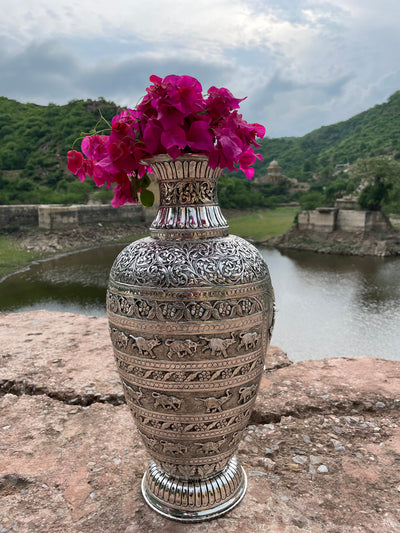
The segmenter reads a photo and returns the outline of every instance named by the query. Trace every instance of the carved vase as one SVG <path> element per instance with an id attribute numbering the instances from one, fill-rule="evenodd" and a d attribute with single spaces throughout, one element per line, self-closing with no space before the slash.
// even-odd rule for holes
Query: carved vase
<path id="1" fill-rule="evenodd" d="M 142 492 L 148 504 L 163 515 L 182 521 L 198 521 L 219 516 L 239 503 L 246 491 L 246 475 L 235 454 L 255 402 L 272 328 L 274 310 L 273 293 L 268 268 L 256 248 L 243 239 L 232 235 L 217 203 L 217 181 L 222 171 L 210 169 L 206 156 L 189 154 L 174 161 L 169 156 L 158 156 L 148 161 L 158 181 L 160 190 L 160 207 L 150 230 L 151 236 L 134 242 L 123 250 L 116 259 L 111 270 L 107 298 L 107 308 L 111 338 L 117 365 L 127 402 L 151 459 L 142 481 Z"/>

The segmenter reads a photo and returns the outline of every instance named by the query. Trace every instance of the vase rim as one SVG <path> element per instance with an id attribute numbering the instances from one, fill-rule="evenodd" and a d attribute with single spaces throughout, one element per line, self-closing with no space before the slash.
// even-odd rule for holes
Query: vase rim
<path id="1" fill-rule="evenodd" d="M 190 153 L 179 156 L 175 159 L 167 154 L 159 154 L 142 160 L 141 163 L 147 165 L 155 163 L 163 162 L 186 161 L 195 160 L 204 161 L 208 161 L 209 157 L 204 154 L 193 153 Z"/>

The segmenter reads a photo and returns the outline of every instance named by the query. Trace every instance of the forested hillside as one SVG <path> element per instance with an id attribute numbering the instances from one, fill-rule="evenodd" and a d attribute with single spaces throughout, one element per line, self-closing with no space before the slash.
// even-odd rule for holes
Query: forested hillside
<path id="1" fill-rule="evenodd" d="M 361 159 L 389 157 L 394 161 L 390 171 L 393 178 L 400 166 L 400 91 L 396 91 L 386 102 L 342 122 L 320 128 L 302 137 L 264 139 L 260 149 L 265 161 L 257 162 L 255 177 L 266 175 L 268 165 L 272 159 L 278 160 L 284 174 L 301 182 L 310 182 L 311 188 L 308 194 L 289 193 L 289 184 L 269 185 L 260 185 L 236 174 L 221 179 L 220 196 L 221 204 L 225 207 L 263 207 L 290 200 L 300 200 L 305 207 L 331 202 L 335 195 L 351 192 L 357 185 L 356 180 L 351 181 L 351 173 L 338 175 L 337 165 L 352 164 Z M 90 198 L 108 202 L 112 195 L 95 187 L 91 180 L 82 183 L 69 173 L 66 164 L 66 155 L 82 132 L 91 132 L 101 117 L 100 112 L 108 121 L 118 110 L 117 104 L 104 101 L 71 101 L 65 106 L 24 104 L 0 96 L 0 204 L 35 203 L 85 203 Z M 386 200 L 391 210 L 400 211 L 400 186 L 397 180 Z"/>
<path id="2" fill-rule="evenodd" d="M 88 132 L 93 129 L 100 117 L 99 110 L 109 121 L 117 110 L 117 105 L 103 101 L 73 101 L 63 106 L 54 105 L 40 106 L 30 103 L 24 104 L 0 96 L 0 204 L 35 203 L 84 203 L 96 187 L 89 179 L 83 184 L 67 170 L 66 156 L 72 145 L 82 132 Z"/>
<path id="3" fill-rule="evenodd" d="M 336 165 L 340 164 L 353 163 L 360 158 L 369 158 L 384 155 L 394 155 L 395 159 L 400 159 L 400 90 L 389 98 L 387 102 L 376 106 L 345 121 L 322 127 L 298 138 L 286 138 L 264 139 L 261 150 L 265 162 L 257 165 L 257 173 L 265 173 L 269 162 L 274 159 L 278 160 L 285 174 L 290 177 L 305 181 L 309 180 L 313 173 L 321 173 L 323 177 L 331 177 Z"/>

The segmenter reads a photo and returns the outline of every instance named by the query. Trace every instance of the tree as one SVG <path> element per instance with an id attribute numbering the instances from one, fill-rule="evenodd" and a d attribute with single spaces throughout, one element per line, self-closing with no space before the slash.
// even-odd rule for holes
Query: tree
<path id="1" fill-rule="evenodd" d="M 312 210 L 323 205 L 325 200 L 323 194 L 317 191 L 314 191 L 303 194 L 300 198 L 300 203 L 303 209 L 306 210 Z"/>
<path id="2" fill-rule="evenodd" d="M 377 180 L 374 184 L 368 185 L 362 190 L 358 199 L 358 203 L 362 208 L 370 210 L 381 210 L 382 204 L 389 196 L 389 191 L 392 187 L 392 184 L 385 183 L 381 178 L 377 178 Z"/>
<path id="3" fill-rule="evenodd" d="M 333 204 L 337 198 L 343 196 L 347 192 L 348 188 L 348 181 L 344 178 L 340 177 L 328 184 L 325 189 L 325 199 L 328 204 Z"/>
<path id="4" fill-rule="evenodd" d="M 400 179 L 400 164 L 396 161 L 381 156 L 357 161 L 350 170 L 351 177 L 354 183 L 358 185 L 357 190 L 360 191 L 358 202 L 363 209 L 380 210 L 390 198 L 390 192 Z"/>

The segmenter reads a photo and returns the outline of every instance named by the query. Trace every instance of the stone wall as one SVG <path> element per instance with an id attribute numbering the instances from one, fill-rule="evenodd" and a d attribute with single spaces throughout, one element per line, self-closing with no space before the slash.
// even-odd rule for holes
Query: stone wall
<path id="1" fill-rule="evenodd" d="M 366 214 L 365 226 L 367 231 L 372 229 L 376 231 L 386 231 L 390 225 L 390 223 L 386 217 L 384 216 L 382 212 L 378 211 L 367 211 Z"/>
<path id="2" fill-rule="evenodd" d="M 121 222 L 125 221 L 140 222 L 144 222 L 144 215 L 142 206 L 129 204 L 119 208 L 114 208 L 110 205 L 87 205 L 65 206 L 43 205 L 39 206 L 39 228 L 46 229 L 61 229 L 65 227 L 73 227 L 101 222 Z"/>
<path id="3" fill-rule="evenodd" d="M 38 226 L 38 205 L 0 205 L 0 229 L 3 228 L 13 226 Z"/>
<path id="4" fill-rule="evenodd" d="M 312 211 L 303 211 L 299 212 L 298 217 L 298 228 L 301 230 L 308 231 L 331 232 L 335 230 L 336 226 L 337 209 L 333 208 L 319 208 Z"/>
<path id="5" fill-rule="evenodd" d="M 386 231 L 391 227 L 383 214 L 377 211 L 365 211 L 348 209 L 328 208 L 318 208 L 311 211 L 303 211 L 299 212 L 297 226 L 300 231 L 311 231 L 325 233 L 329 233 L 337 230 L 347 232 Z"/>
<path id="6" fill-rule="evenodd" d="M 365 226 L 366 215 L 367 211 L 362 211 L 343 209 L 339 209 L 337 217 L 337 225 L 336 229 L 344 231 L 354 232 L 355 231 L 365 231 L 366 227 Z"/>
<path id="7" fill-rule="evenodd" d="M 62 229 L 68 227 L 75 227 L 81 225 L 109 222 L 121 222 L 125 221 L 138 222 L 145 222 L 144 208 L 140 205 L 133 205 L 129 204 L 122 207 L 114 208 L 110 205 L 75 205 L 71 206 L 53 205 L 29 205 L 7 206 L 0 206 L 0 228 L 12 226 L 34 226 L 44 229 Z"/>

